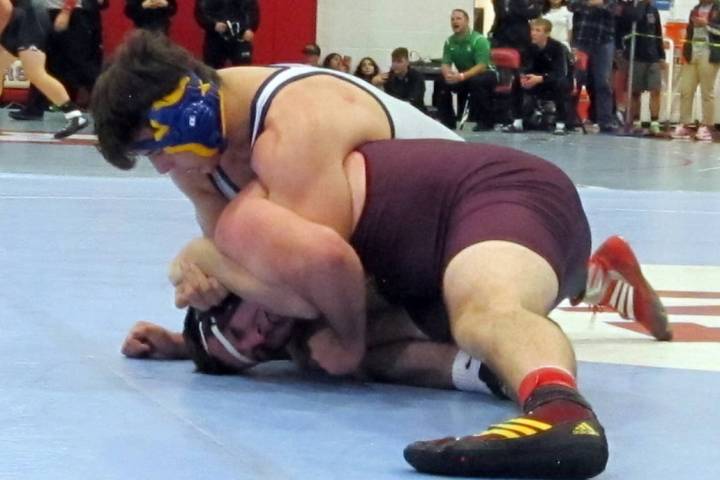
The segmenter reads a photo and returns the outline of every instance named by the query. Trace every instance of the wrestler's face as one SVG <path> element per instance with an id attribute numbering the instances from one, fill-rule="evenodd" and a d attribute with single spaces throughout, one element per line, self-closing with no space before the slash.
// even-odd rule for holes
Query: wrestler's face
<path id="1" fill-rule="evenodd" d="M 209 353 L 223 363 L 237 368 L 241 370 L 277 357 L 277 352 L 283 349 L 289 340 L 294 322 L 292 319 L 268 313 L 257 304 L 251 302 L 243 301 L 239 305 L 229 322 L 223 329 L 222 333 L 228 341 L 241 355 L 250 359 L 253 363 L 242 362 L 230 353 L 215 336 L 207 339 Z"/>
<path id="2" fill-rule="evenodd" d="M 462 12 L 458 11 L 454 11 L 451 16 L 451 25 L 452 31 L 456 34 L 463 33 L 467 31 L 469 24 L 469 20 L 465 18 L 465 16 Z"/>
<path id="3" fill-rule="evenodd" d="M 163 174 L 173 171 L 183 173 L 202 173 L 209 174 L 216 168 L 219 161 L 219 154 L 212 157 L 203 157 L 191 152 L 168 153 L 160 149 L 150 151 L 136 152 L 138 156 L 148 158 L 158 172 L 158 173 Z M 152 139 L 152 131 L 148 128 L 142 130 L 138 135 L 135 140 L 140 141 Z"/>
<path id="4" fill-rule="evenodd" d="M 210 158 L 200 156 L 189 152 L 167 153 L 163 151 L 149 153 L 148 157 L 155 168 L 161 175 L 172 171 L 182 173 L 199 173 L 210 174 L 216 168 L 217 162 Z"/>

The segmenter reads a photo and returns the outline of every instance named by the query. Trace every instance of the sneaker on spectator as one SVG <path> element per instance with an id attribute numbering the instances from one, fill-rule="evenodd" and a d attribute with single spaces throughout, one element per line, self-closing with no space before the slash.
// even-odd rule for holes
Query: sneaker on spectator
<path id="1" fill-rule="evenodd" d="M 696 132 L 695 139 L 698 141 L 709 142 L 713 142 L 713 137 L 710 129 L 706 126 L 703 125 L 698 128 L 697 134 Z"/>
<path id="2" fill-rule="evenodd" d="M 678 124 L 675 128 L 675 130 L 671 133 L 671 137 L 675 139 L 685 139 L 683 140 L 691 139 L 691 131 L 682 124 Z"/>
<path id="3" fill-rule="evenodd" d="M 651 135 L 659 135 L 661 132 L 660 123 L 657 121 L 651 121 L 650 126 L 648 132 Z"/>

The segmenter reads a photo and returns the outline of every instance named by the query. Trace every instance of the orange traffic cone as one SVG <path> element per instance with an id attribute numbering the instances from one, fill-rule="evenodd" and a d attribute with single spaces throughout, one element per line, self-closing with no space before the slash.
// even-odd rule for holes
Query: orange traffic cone
<path id="1" fill-rule="evenodd" d="M 580 93 L 578 98 L 577 111 L 578 118 L 584 123 L 588 120 L 589 116 L 590 99 L 585 86 L 583 86 Z"/>

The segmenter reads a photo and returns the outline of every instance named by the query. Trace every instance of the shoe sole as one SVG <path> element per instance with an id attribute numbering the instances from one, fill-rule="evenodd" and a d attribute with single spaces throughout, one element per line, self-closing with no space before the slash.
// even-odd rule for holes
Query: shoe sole
<path id="1" fill-rule="evenodd" d="M 474 476 L 492 478 L 508 477 L 513 478 L 585 479 L 594 477 L 605 470 L 609 456 L 607 441 L 602 426 L 593 419 L 556 426 L 549 431 L 524 438 L 506 440 L 462 441 L 440 447 L 434 446 L 425 442 L 415 442 L 404 449 L 404 457 L 408 463 L 421 472 L 434 474 L 458 476 Z M 589 427 L 593 434 L 575 433 L 582 424 Z"/>

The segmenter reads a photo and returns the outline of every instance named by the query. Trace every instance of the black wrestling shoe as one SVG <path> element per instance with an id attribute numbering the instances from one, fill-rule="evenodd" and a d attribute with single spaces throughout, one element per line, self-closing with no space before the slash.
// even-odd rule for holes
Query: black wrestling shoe
<path id="1" fill-rule="evenodd" d="M 608 460 L 608 445 L 603 428 L 585 402 L 579 397 L 583 404 L 576 403 L 576 398 L 560 396 L 539 405 L 536 409 L 523 416 L 492 426 L 484 432 L 467 437 L 450 437 L 438 440 L 415 442 L 405 448 L 404 457 L 415 469 L 421 472 L 441 475 L 488 477 L 574 479 L 585 479 L 593 477 L 604 471 Z M 558 420 L 564 416 L 575 417 L 571 420 Z M 557 388 L 549 393 L 557 395 Z"/>
<path id="2" fill-rule="evenodd" d="M 78 111 L 76 115 L 67 118 L 67 122 L 64 128 L 54 134 L 54 139 L 61 139 L 66 138 L 78 132 L 84 128 L 89 124 L 89 120 L 86 115 Z"/>
<path id="3" fill-rule="evenodd" d="M 478 435 L 424 442 L 415 442 L 404 449 L 404 457 L 417 471 L 439 475 L 523 478 L 581 479 L 591 478 L 604 471 L 608 458 L 608 447 L 603 428 L 596 420 L 586 420 L 555 425 L 531 422 L 529 418 L 521 417 L 492 427 L 488 431 Z M 488 438 L 500 430 L 513 433 L 514 438 Z"/>
<path id="4" fill-rule="evenodd" d="M 22 121 L 42 120 L 44 116 L 44 112 L 35 112 L 25 109 L 21 109 L 19 110 L 14 110 L 9 112 L 9 117 L 15 120 Z"/>

